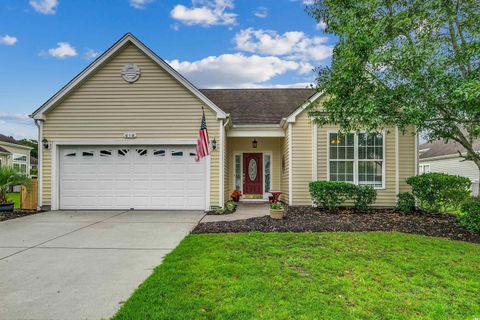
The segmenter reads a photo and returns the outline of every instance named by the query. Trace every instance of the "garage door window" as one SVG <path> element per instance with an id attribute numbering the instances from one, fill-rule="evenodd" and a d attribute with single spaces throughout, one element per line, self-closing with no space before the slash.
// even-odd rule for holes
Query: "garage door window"
<path id="1" fill-rule="evenodd" d="M 118 156 L 123 157 L 127 155 L 129 151 L 129 149 L 119 149 L 118 152 Z"/>
<path id="2" fill-rule="evenodd" d="M 65 157 L 75 157 L 76 155 L 76 153 L 75 152 L 71 152 L 66 154 L 65 153 Z"/>
<path id="3" fill-rule="evenodd" d="M 136 153 L 137 152 L 139 156 L 143 157 L 148 155 L 148 153 L 146 149 L 136 149 Z"/>
<path id="4" fill-rule="evenodd" d="M 84 151 L 82 154 L 82 156 L 87 157 L 92 157 L 94 156 L 94 152 L 92 151 Z"/>
<path id="5" fill-rule="evenodd" d="M 112 151 L 110 150 L 100 150 L 100 156 L 103 157 L 108 157 L 112 155 Z"/>
<path id="6" fill-rule="evenodd" d="M 155 156 L 164 157 L 165 155 L 165 150 L 155 150 L 154 148 L 153 155 Z"/>
<path id="7" fill-rule="evenodd" d="M 172 156 L 176 157 L 183 156 L 183 151 L 172 151 Z"/>

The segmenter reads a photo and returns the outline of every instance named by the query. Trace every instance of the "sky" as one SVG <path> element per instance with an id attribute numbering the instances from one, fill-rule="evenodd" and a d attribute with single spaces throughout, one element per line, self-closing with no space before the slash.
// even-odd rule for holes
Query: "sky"
<path id="1" fill-rule="evenodd" d="M 199 88 L 305 87 L 315 80 L 314 67 L 330 64 L 335 38 L 324 33 L 325 23 L 317 22 L 305 12 L 305 7 L 313 0 L 0 0 L 0 62 L 2 74 L 0 78 L 0 133 L 20 138 L 37 138 L 37 129 L 28 116 L 127 32 L 132 33 Z"/>

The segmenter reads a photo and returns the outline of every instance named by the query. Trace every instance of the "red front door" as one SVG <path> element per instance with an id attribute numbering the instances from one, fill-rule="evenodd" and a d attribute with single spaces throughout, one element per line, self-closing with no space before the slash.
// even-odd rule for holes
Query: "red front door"
<path id="1" fill-rule="evenodd" d="M 263 157 L 262 153 L 244 153 L 243 156 L 243 172 L 244 176 L 243 189 L 243 194 L 263 194 Z"/>

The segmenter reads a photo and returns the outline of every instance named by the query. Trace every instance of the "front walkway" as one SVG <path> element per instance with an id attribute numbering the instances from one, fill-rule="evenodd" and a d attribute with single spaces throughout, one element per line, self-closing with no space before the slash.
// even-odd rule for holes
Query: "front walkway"
<path id="1" fill-rule="evenodd" d="M 268 203 L 248 203 L 240 202 L 237 207 L 237 210 L 233 214 L 221 215 L 206 215 L 200 222 L 208 222 L 229 221 L 242 220 L 257 217 L 261 217 L 269 214 Z"/>
<path id="2" fill-rule="evenodd" d="M 172 249 L 195 227 L 205 213 L 197 211 L 60 211 L 38 214 L 0 223 L 0 319 L 99 319 L 110 318 L 123 303 Z"/>

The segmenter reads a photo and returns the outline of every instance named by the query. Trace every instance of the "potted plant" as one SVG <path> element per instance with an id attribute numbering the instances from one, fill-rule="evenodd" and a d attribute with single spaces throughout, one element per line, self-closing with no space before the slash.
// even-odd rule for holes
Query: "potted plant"
<path id="1" fill-rule="evenodd" d="M 21 185 L 27 186 L 30 185 L 30 179 L 26 175 L 21 173 L 17 170 L 12 167 L 6 166 L 2 166 L 0 169 L 0 212 L 13 212 L 14 208 L 14 202 L 8 202 L 7 196 L 8 192 L 12 186 Z"/>
<path id="2" fill-rule="evenodd" d="M 284 208 L 282 203 L 280 202 L 272 202 L 270 205 L 270 210 L 269 208 L 270 213 L 270 217 L 273 219 L 283 219 L 284 215 Z"/>
<path id="3" fill-rule="evenodd" d="M 231 197 L 234 202 L 239 202 L 239 200 L 242 194 L 240 191 L 235 190 L 235 191 L 232 192 Z"/>

